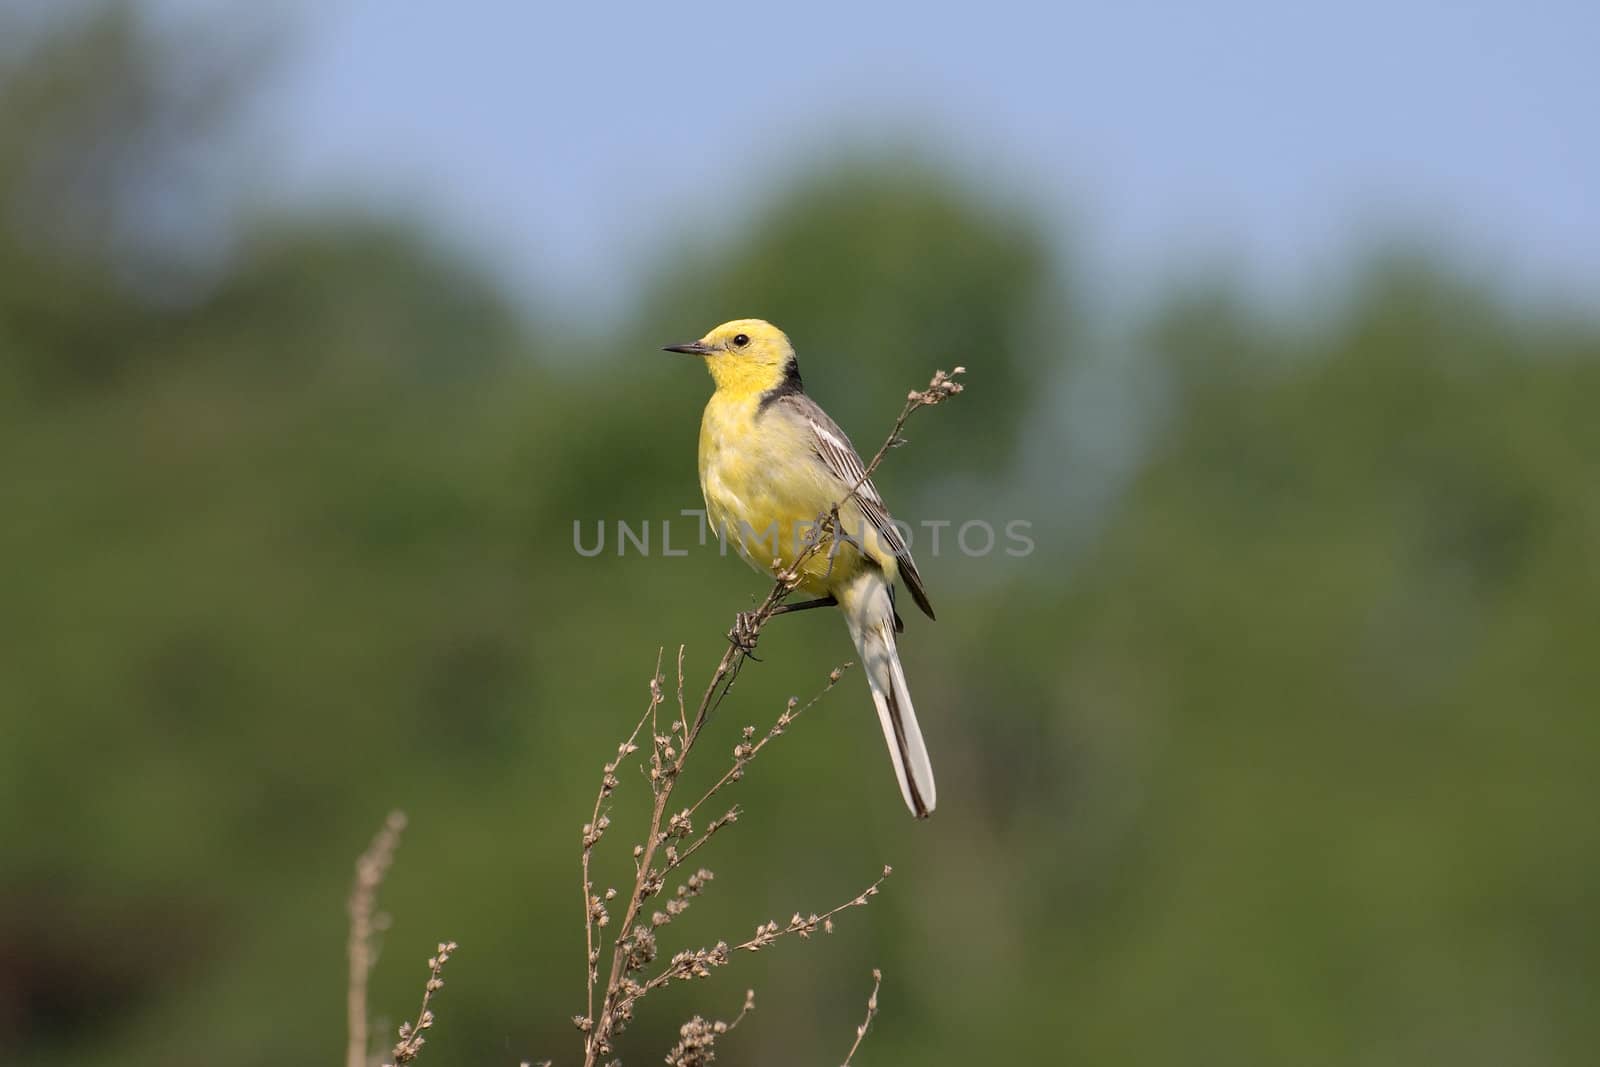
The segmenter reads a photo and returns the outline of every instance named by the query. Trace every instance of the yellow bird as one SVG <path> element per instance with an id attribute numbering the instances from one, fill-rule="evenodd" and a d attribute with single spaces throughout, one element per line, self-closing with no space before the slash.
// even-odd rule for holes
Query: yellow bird
<path id="1" fill-rule="evenodd" d="M 803 565 L 799 587 L 818 599 L 782 607 L 780 611 L 839 605 L 860 655 L 904 800 L 914 815 L 924 819 L 934 810 L 936 797 L 933 773 L 897 652 L 895 633 L 904 629 L 894 607 L 894 582 L 898 578 L 930 619 L 935 616 L 908 547 L 845 432 L 804 392 L 793 345 L 782 331 L 762 319 L 738 319 L 718 326 L 696 342 L 666 346 L 666 351 L 702 356 L 716 386 L 704 411 L 699 440 L 699 474 L 709 522 L 756 569 L 769 575 L 792 566 L 814 536 L 817 520 L 837 504 L 843 533 L 823 544 Z"/>

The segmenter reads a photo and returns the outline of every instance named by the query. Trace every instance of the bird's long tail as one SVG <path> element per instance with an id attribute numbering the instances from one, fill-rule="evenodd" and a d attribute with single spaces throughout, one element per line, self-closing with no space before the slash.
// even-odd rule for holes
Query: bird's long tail
<path id="1" fill-rule="evenodd" d="M 895 615 L 888 582 L 880 572 L 868 569 L 838 594 L 840 605 L 861 658 L 904 800 L 916 818 L 925 818 L 934 810 L 936 799 L 933 772 L 897 652 L 895 637 Z"/>

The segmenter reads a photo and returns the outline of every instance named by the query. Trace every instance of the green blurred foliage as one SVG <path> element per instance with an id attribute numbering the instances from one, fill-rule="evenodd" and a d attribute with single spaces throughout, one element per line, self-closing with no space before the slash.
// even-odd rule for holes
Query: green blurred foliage
<path id="1" fill-rule="evenodd" d="M 0 1059 L 25 1065 L 327 1062 L 342 1047 L 344 898 L 353 859 L 391 806 L 413 820 L 382 899 L 392 916 L 373 1001 L 393 1022 L 413 1007 L 433 941 L 459 940 L 426 1064 L 571 1060 L 583 988 L 576 843 L 602 764 L 642 703 L 658 647 L 687 643 L 691 687 L 719 653 L 729 615 L 764 590 L 759 578 L 708 549 L 675 558 L 575 554 L 572 522 L 661 520 L 698 503 L 693 452 L 704 373 L 654 350 L 734 315 L 765 314 L 791 330 L 814 391 L 867 448 L 933 366 L 969 365 L 969 393 L 919 419 L 882 479 L 891 498 L 940 502 L 921 517 L 1037 518 L 1032 557 L 923 557 L 941 623 L 907 620 L 906 665 L 941 776 L 941 811 L 913 827 L 900 805 L 862 683 L 850 677 L 739 783 L 747 816 L 708 852 L 717 880 L 668 939 L 688 946 L 848 899 L 888 861 L 897 872 L 868 911 L 844 914 L 834 936 L 741 959 L 716 983 L 664 993 L 629 1032 L 629 1060 L 659 1056 L 689 1012 L 732 1014 L 751 984 L 759 1010 L 725 1046 L 730 1062 L 838 1062 L 878 965 L 884 1006 L 860 1062 L 1580 1063 L 1600 1038 L 1589 1000 L 1600 978 L 1595 628 L 1600 330 L 1592 320 L 1512 306 L 1434 257 L 1379 257 L 1328 307 L 1266 313 L 1223 285 L 1186 290 L 1111 332 L 1138 339 L 1123 373 L 1161 381 L 1159 416 L 1087 548 L 1069 553 L 1055 527 L 1074 462 L 1024 464 L 1017 447 L 1062 416 L 1039 399 L 1081 356 L 1076 300 L 1031 208 L 994 204 L 915 160 L 845 164 L 798 182 L 746 227 L 679 256 L 634 317 L 601 336 L 527 318 L 479 271 L 406 221 L 315 215 L 235 221 L 212 259 L 157 226 L 149 192 L 190 174 L 197 203 L 216 193 L 184 162 L 210 145 L 240 87 L 195 71 L 184 50 L 117 10 L 4 55 L 0 113 L 0 733 Z M 712 734 L 699 774 L 710 778 L 744 723 L 764 723 L 851 654 L 837 620 L 812 612 L 775 625 Z M 614 830 L 601 884 L 626 876 L 628 836 Z M 626 776 L 613 820 L 638 816 L 643 783 Z M 991 513 L 1016 499 L 1038 502 L 1031 516 Z"/>
<path id="2" fill-rule="evenodd" d="M 897 466 L 924 473 L 936 467 L 982 473 L 1007 465 L 1017 434 L 1015 406 L 1029 379 L 1051 369 L 1064 355 L 1070 319 L 1063 293 L 1049 288 L 1056 279 L 1037 221 L 1020 207 L 985 204 L 931 165 L 898 154 L 843 162 L 836 169 L 809 176 L 779 197 L 765 217 L 726 236 L 709 249 L 677 247 L 645 312 L 646 321 L 675 325 L 680 332 L 697 337 L 716 322 L 747 315 L 781 323 L 811 367 L 832 366 L 834 380 L 814 374 L 808 387 L 846 427 L 867 425 L 901 402 L 907 389 L 924 383 L 932 367 L 971 366 L 983 383 L 964 404 L 941 413 L 943 429 L 963 442 L 960 451 L 897 456 Z M 1060 340 L 1050 347 L 1036 344 L 1045 321 Z"/>

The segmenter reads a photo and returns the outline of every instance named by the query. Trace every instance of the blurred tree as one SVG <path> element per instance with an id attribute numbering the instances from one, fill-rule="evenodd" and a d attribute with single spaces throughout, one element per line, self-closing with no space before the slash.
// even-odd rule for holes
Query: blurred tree
<path id="1" fill-rule="evenodd" d="M 1049 586 L 1018 588 L 1004 616 L 1030 619 L 1029 632 L 983 640 L 954 678 L 973 677 L 1005 654 L 1066 650 L 1042 728 L 981 721 L 957 748 L 977 761 L 1008 851 L 1066 825 L 1063 847 L 1034 869 L 1028 927 L 1052 933 L 1037 948 L 1074 959 L 1063 1000 L 1074 1005 L 1068 1058 L 1180 1063 L 1199 1045 L 1247 1063 L 1577 1062 L 1600 1034 L 1573 991 L 1590 986 L 1600 923 L 1580 902 L 1600 885 L 1596 835 L 1586 814 L 1600 733 L 1591 709 L 1600 688 L 1598 662 L 1584 651 L 1600 580 L 1590 558 L 1600 530 L 1594 485 L 1600 437 L 1588 407 L 1600 384 L 1600 331 L 1502 305 L 1491 294 L 1413 256 L 1361 269 L 1349 304 L 1306 325 L 1265 319 L 1223 292 L 1193 292 L 1158 315 L 1151 335 L 1175 386 L 1168 425 L 1065 602 Z M 1056 746 L 1036 778 L 1041 743 Z"/>
<path id="2" fill-rule="evenodd" d="M 373 995 L 382 1012 L 409 1008 L 434 938 L 462 941 L 429 1064 L 541 1058 L 573 1048 L 581 948 L 573 844 L 598 772 L 662 644 L 688 641 L 691 672 L 720 650 L 722 628 L 761 584 L 733 560 L 574 556 L 572 519 L 658 519 L 694 502 L 694 419 L 708 386 L 700 370 L 653 350 L 737 313 L 768 316 L 792 331 L 817 393 L 866 447 L 932 366 L 969 365 L 973 389 L 920 424 L 885 481 L 965 468 L 989 485 L 1023 481 L 1012 455 L 1045 375 L 1070 354 L 1072 293 L 1044 250 L 1044 222 L 901 159 L 808 174 L 742 231 L 682 259 L 615 336 L 527 322 L 480 269 L 409 222 L 324 213 L 243 221 L 203 174 L 219 160 L 241 84 L 120 6 L 0 49 L 0 560 L 0 1059 L 25 1065 L 273 1063 L 327 1056 L 339 1046 L 343 892 L 352 856 L 390 806 L 409 808 L 413 825 L 383 899 L 396 918 Z M 865 1054 L 879 1062 L 1410 1063 L 1580 1063 L 1600 1039 L 1588 1001 L 1600 977 L 1593 769 L 1599 750 L 1595 630 L 1600 331 L 1590 319 L 1510 306 L 1427 259 L 1397 257 L 1361 269 L 1345 304 L 1282 314 L 1213 284 L 1160 307 L 1132 331 L 1159 353 L 1169 402 L 1125 493 L 1081 561 L 1041 548 L 1022 571 L 946 552 L 938 627 L 908 619 L 907 666 L 941 774 L 941 812 L 912 829 L 895 797 L 864 691 L 848 680 L 741 789 L 749 812 L 710 896 L 673 929 L 688 942 L 837 898 L 887 859 L 898 871 L 870 912 L 816 947 L 738 964 L 765 1006 L 737 1035 L 752 1062 L 825 1062 L 857 1019 L 868 966 L 886 969 L 884 1005 Z M 720 723 L 726 742 L 850 654 L 837 621 L 812 612 L 776 627 Z M 665 1048 L 697 990 L 657 1002 L 630 1033 L 631 1048 Z M 1018 500 L 1057 493 L 1060 472 L 1030 466 Z M 191 196 L 220 215 L 172 229 L 168 206 Z"/>
<path id="3" fill-rule="evenodd" d="M 0 274 L 9 280 L 0 296 L 0 394 L 19 388 L 46 395 L 112 379 L 143 357 L 159 358 L 165 348 L 166 311 L 198 285 L 230 204 L 216 177 L 222 135 L 268 51 L 222 34 L 209 34 L 203 47 L 171 37 L 158 37 L 130 4 L 90 4 L 60 17 L 19 24 L 17 32 L 28 45 L 0 52 Z"/>
<path id="4" fill-rule="evenodd" d="M 765 317 L 785 329 L 797 345 L 808 387 L 865 449 L 888 410 L 938 367 L 966 365 L 976 386 L 960 406 L 949 411 L 947 434 L 961 448 L 908 450 L 896 467 L 992 472 L 1007 463 L 1038 381 L 1070 358 L 1071 303 L 1032 211 L 984 203 L 940 169 L 907 154 L 848 161 L 801 177 L 759 218 L 701 251 L 675 254 L 660 295 L 648 303 L 648 319 L 696 336 L 722 320 L 743 316 Z"/>

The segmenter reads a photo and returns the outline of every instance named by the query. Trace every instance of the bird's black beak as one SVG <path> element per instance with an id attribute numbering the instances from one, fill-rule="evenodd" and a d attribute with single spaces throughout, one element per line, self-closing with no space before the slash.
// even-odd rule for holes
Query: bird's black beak
<path id="1" fill-rule="evenodd" d="M 668 352 L 697 355 L 708 355 L 713 351 L 711 347 L 699 341 L 665 346 L 662 350 Z"/>

